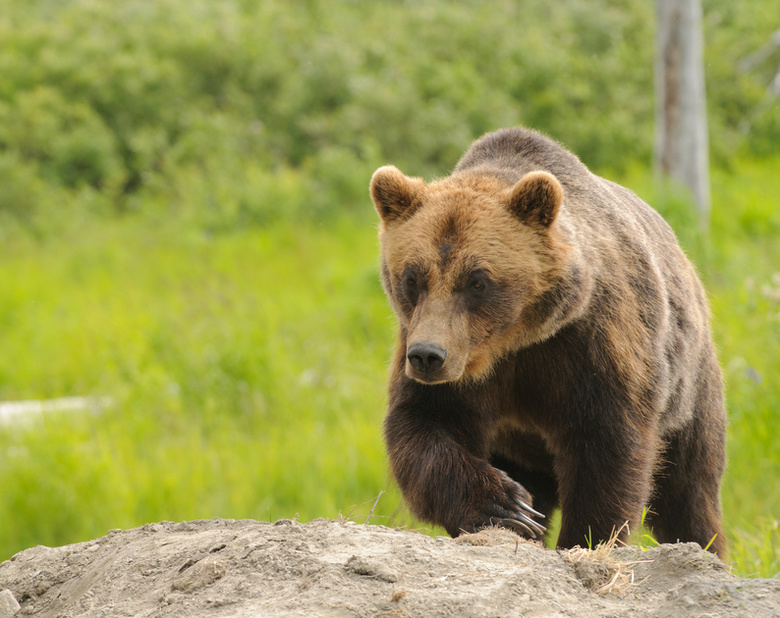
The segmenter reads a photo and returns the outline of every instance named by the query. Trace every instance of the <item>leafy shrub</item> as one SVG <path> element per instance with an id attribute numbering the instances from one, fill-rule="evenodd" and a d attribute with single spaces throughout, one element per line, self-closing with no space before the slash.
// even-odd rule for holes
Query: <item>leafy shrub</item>
<path id="1" fill-rule="evenodd" d="M 285 212 L 332 217 L 332 206 L 320 206 L 338 190 L 358 195 L 357 173 L 391 161 L 411 173 L 429 176 L 446 174 L 473 138 L 495 128 L 522 123 L 544 131 L 564 142 L 592 167 L 622 170 L 628 161 L 649 161 L 652 139 L 653 3 L 568 0 L 554 5 L 542 0 L 449 3 L 439 0 L 420 3 L 282 2 L 135 0 L 119 3 L 86 0 L 8 0 L 0 24 L 0 151 L 47 183 L 83 196 L 85 186 L 103 195 L 99 206 L 118 213 L 171 206 L 174 211 L 201 208 L 207 220 L 217 208 L 222 226 L 260 223 Z M 737 72 L 739 59 L 762 45 L 773 25 L 753 20 L 772 0 L 757 0 L 746 13 L 723 0 L 706 2 L 712 132 L 717 162 L 741 144 L 763 153 L 780 139 L 777 115 L 751 116 L 752 130 L 745 136 L 739 129 L 763 97 L 768 69 Z M 265 191 L 292 198 L 291 205 L 276 204 L 277 214 L 260 212 L 274 201 L 248 195 L 253 182 L 260 178 Z M 21 206 L 3 205 L 6 214 L 55 207 L 36 198 L 34 189 Z M 285 184 L 300 171 L 301 195 L 290 196 Z M 194 185 L 205 194 L 195 197 Z"/>
<path id="2" fill-rule="evenodd" d="M 12 105 L 0 103 L 0 146 L 25 160 L 37 165 L 39 174 L 45 181 L 70 187 L 78 187 L 85 184 L 98 188 L 110 189 L 122 183 L 122 166 L 114 136 L 93 108 L 82 102 L 70 102 L 65 100 L 60 92 L 50 87 L 38 86 L 33 89 L 19 92 Z"/>

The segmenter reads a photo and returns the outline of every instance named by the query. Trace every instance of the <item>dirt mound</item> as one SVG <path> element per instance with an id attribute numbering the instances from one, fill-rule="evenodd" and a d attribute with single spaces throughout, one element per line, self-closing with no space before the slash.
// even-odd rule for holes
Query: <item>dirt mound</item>
<path id="1" fill-rule="evenodd" d="M 73 617 L 78 616 L 379 616 L 622 616 L 637 615 L 780 616 L 780 581 L 739 579 L 729 574 L 723 563 L 694 544 L 668 545 L 649 550 L 627 548 L 605 552 L 553 552 L 501 530 L 490 530 L 453 540 L 382 527 L 323 520 L 302 524 L 287 520 L 271 523 L 217 519 L 180 523 L 157 523 L 126 531 L 113 531 L 98 540 L 56 548 L 40 546 L 23 551 L 0 565 L 0 589 L 11 590 L 0 597 L 0 618 L 17 615 Z"/>

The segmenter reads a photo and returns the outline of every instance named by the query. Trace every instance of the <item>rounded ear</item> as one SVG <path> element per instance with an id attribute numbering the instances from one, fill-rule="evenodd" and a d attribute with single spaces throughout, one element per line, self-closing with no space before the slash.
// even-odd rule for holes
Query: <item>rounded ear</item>
<path id="1" fill-rule="evenodd" d="M 527 224 L 538 225 L 548 229 L 555 220 L 562 204 L 564 195 L 563 189 L 556 177 L 549 173 L 540 171 L 528 173 L 516 183 L 512 190 L 508 206 L 509 210 L 523 222 Z"/>
<path id="2" fill-rule="evenodd" d="M 380 168 L 373 174 L 370 184 L 370 191 L 373 202 L 380 217 L 386 223 L 408 216 L 420 205 L 420 196 L 425 185 L 422 179 L 407 177 L 394 166 L 385 166 Z"/>

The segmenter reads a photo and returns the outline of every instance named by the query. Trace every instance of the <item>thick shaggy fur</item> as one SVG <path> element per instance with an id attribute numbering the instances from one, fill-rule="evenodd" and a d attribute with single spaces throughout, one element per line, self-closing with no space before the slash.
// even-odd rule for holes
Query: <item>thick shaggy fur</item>
<path id="1" fill-rule="evenodd" d="M 706 298 L 695 272 L 662 217 L 627 189 L 592 174 L 574 155 L 539 133 L 518 128 L 491 133 L 476 141 L 449 177 L 427 184 L 389 166 L 378 169 L 371 180 L 371 195 L 381 220 L 382 280 L 400 327 L 396 354 L 392 363 L 385 433 L 392 471 L 410 507 L 421 518 L 443 526 L 452 536 L 498 522 L 532 537 L 555 507 L 563 509 L 558 546 L 566 548 L 605 540 L 627 522 L 633 530 L 647 506 L 647 522 L 660 542 L 695 541 L 722 555 L 726 546 L 720 522 L 719 488 L 724 469 L 725 414 L 720 373 L 709 329 Z"/>

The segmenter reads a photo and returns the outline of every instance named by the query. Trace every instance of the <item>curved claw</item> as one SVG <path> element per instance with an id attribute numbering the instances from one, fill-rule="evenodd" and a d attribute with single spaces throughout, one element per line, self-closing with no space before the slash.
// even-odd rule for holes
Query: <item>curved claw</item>
<path id="1" fill-rule="evenodd" d="M 521 500 L 517 499 L 516 502 L 520 507 L 522 509 L 530 513 L 536 517 L 543 518 L 545 517 L 545 515 L 535 510 L 528 504 Z"/>
<path id="2" fill-rule="evenodd" d="M 546 530 L 546 527 L 539 523 L 534 521 L 524 514 L 520 513 L 515 516 L 520 522 L 529 527 L 535 532 L 540 535 L 543 535 Z"/>
<path id="3" fill-rule="evenodd" d="M 513 529 L 520 532 L 524 532 L 531 536 L 533 539 L 537 539 L 537 534 L 530 528 L 522 522 L 515 519 L 505 518 L 499 521 L 500 525 Z"/>

